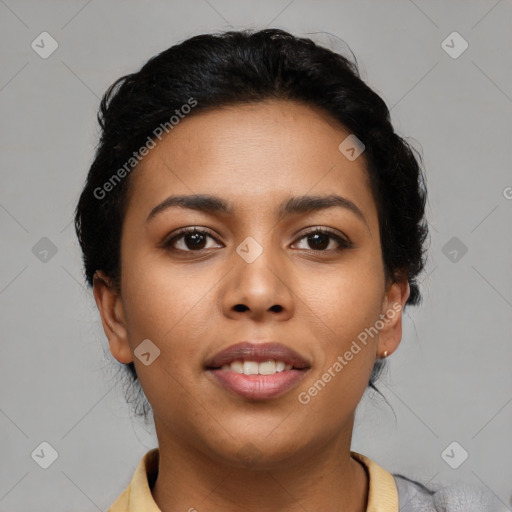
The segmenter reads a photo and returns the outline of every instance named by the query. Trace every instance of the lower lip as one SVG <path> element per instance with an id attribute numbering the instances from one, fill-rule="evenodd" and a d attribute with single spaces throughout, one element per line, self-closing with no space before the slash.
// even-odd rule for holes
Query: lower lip
<path id="1" fill-rule="evenodd" d="M 299 369 L 286 370 L 270 375 L 246 375 L 228 370 L 214 369 L 210 369 L 209 371 L 221 385 L 230 391 L 249 400 L 263 400 L 277 398 L 283 395 L 298 385 L 308 371 Z"/>

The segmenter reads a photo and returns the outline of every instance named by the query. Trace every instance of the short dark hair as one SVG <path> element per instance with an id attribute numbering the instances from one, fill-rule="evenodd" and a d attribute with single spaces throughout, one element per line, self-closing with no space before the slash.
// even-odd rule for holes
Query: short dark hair
<path id="1" fill-rule="evenodd" d="M 120 289 L 120 241 L 130 175 L 126 164 L 155 132 L 155 128 L 164 125 L 192 99 L 196 103 L 191 114 L 228 105 L 254 103 L 269 99 L 293 100 L 321 110 L 344 126 L 365 145 L 364 157 L 378 214 L 383 260 L 386 276 L 395 281 L 407 274 L 411 294 L 406 305 L 417 305 L 421 299 L 417 278 L 425 264 L 425 242 L 428 232 L 425 216 L 426 188 L 420 165 L 421 155 L 394 131 L 387 106 L 381 97 L 360 78 L 357 63 L 316 43 L 310 39 L 298 37 L 280 29 L 266 29 L 258 31 L 247 30 L 197 35 L 171 47 L 150 59 L 138 72 L 121 77 L 110 86 L 102 98 L 98 118 L 101 129 L 101 137 L 75 212 L 75 228 L 82 250 L 86 281 L 92 287 L 94 273 L 101 269 Z M 376 390 L 374 383 L 383 368 L 383 360 L 377 360 L 368 385 Z M 137 380 L 134 364 L 126 365 L 133 381 Z"/>

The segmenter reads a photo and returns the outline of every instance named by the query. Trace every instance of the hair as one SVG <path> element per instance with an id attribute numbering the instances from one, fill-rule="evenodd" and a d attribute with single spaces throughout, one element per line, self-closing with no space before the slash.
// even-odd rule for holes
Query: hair
<path id="1" fill-rule="evenodd" d="M 411 291 L 406 305 L 417 305 L 421 299 L 417 278 L 425 264 L 425 241 L 429 230 L 425 219 L 426 187 L 420 165 L 421 156 L 394 131 L 386 103 L 360 77 L 357 63 L 306 38 L 298 37 L 279 29 L 267 29 L 258 31 L 247 30 L 197 35 L 171 47 L 148 60 L 139 71 L 122 77 L 114 82 L 103 95 L 97 117 L 101 128 L 101 137 L 75 212 L 75 228 L 82 251 L 86 283 L 92 287 L 94 273 L 100 269 L 120 290 L 120 241 L 131 175 L 127 163 L 136 168 L 135 152 L 156 135 L 158 126 L 170 127 L 169 119 L 185 111 L 185 106 L 195 104 L 189 115 L 229 105 L 255 103 L 271 99 L 296 101 L 326 113 L 329 118 L 340 123 L 364 144 L 364 159 L 378 213 L 383 262 L 386 276 L 395 282 L 406 274 Z M 124 366 L 136 388 L 133 403 L 145 417 L 149 405 L 140 403 L 141 390 L 133 362 Z M 377 359 L 368 385 L 378 392 L 375 382 L 383 370 L 384 360 Z"/>

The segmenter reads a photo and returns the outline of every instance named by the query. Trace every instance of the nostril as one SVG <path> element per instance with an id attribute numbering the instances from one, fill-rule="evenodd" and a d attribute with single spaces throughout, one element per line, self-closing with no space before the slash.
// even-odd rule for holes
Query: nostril
<path id="1" fill-rule="evenodd" d="M 241 312 L 247 310 L 248 308 L 248 307 L 242 304 L 238 304 L 234 306 L 235 311 Z"/>
<path id="2" fill-rule="evenodd" d="M 283 308 L 281 305 L 275 305 L 270 308 L 270 309 L 275 312 L 281 312 Z"/>

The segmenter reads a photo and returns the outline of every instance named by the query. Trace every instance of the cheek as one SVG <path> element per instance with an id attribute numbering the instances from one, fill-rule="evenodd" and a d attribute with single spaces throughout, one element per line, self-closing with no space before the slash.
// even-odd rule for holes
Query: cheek
<path id="1" fill-rule="evenodd" d="M 123 296 L 126 301 L 125 307 L 132 332 L 137 332 L 145 336 L 151 333 L 156 338 L 160 338 L 182 322 L 186 323 L 188 314 L 195 309 L 202 307 L 202 299 L 212 289 L 217 279 L 209 273 L 202 270 L 203 266 L 199 263 L 192 264 L 170 265 L 164 253 L 141 249 L 130 251 L 128 246 L 125 253 L 130 255 L 123 259 Z M 140 329 L 147 329 L 147 333 L 140 333 Z"/>
<path id="2" fill-rule="evenodd" d="M 199 356 L 198 345 L 204 340 L 209 327 L 207 323 L 212 311 L 212 302 L 218 280 L 218 276 L 200 269 L 201 265 L 169 266 L 162 257 L 150 257 L 135 254 L 123 268 L 123 297 L 129 342 L 133 352 L 142 340 L 149 339 L 160 349 L 159 363 L 181 375 L 199 370 L 201 363 Z M 141 373 L 145 373 L 146 367 L 142 366 Z"/>
<path id="3" fill-rule="evenodd" d="M 144 392 L 156 413 L 163 403 L 171 417 L 177 416 L 189 408 L 186 397 L 191 393 L 196 395 L 197 375 L 201 369 L 202 362 L 198 345 L 204 338 L 200 318 L 207 314 L 208 289 L 214 285 L 214 281 L 203 280 L 195 281 L 174 269 L 172 273 L 157 264 L 147 264 L 138 271 L 126 267 L 124 286 L 126 320 L 129 344 L 133 353 L 142 340 L 148 339 L 157 346 L 160 352 L 157 358 L 149 365 L 143 364 L 134 354 L 134 361 L 138 377 Z"/>
<path id="4" fill-rule="evenodd" d="M 337 348 L 341 350 L 343 344 L 357 337 L 360 332 L 374 323 L 379 318 L 384 294 L 383 270 L 379 262 L 371 258 L 354 256 L 354 260 L 359 259 L 360 261 L 338 267 L 322 277 L 317 274 L 305 276 L 302 285 L 307 303 L 322 321 L 327 332 L 338 341 Z"/>
<path id="5" fill-rule="evenodd" d="M 315 336 L 319 349 L 316 353 L 317 364 L 312 374 L 297 392 L 299 402 L 312 417 L 329 418 L 322 427 L 328 430 L 338 428 L 356 408 L 367 386 L 375 360 L 377 336 L 371 329 L 379 318 L 382 299 L 382 286 L 381 277 L 378 272 L 361 272 L 340 273 L 336 276 L 317 284 L 316 291 L 311 291 L 307 302 L 316 315 L 309 315 L 310 321 L 314 321 L 318 326 Z"/>
<path id="6" fill-rule="evenodd" d="M 309 295 L 306 301 L 316 315 L 309 315 L 312 321 L 318 318 L 317 342 L 319 346 L 315 371 L 299 391 L 303 392 L 301 404 L 307 403 L 307 408 L 313 415 L 316 411 L 320 417 L 325 416 L 325 411 L 329 410 L 331 426 L 347 420 L 346 414 L 354 410 L 359 402 L 367 386 L 375 360 L 378 333 L 371 329 L 379 318 L 384 292 L 383 270 L 377 258 L 361 256 L 356 264 L 340 267 L 327 278 L 319 280 L 309 278 Z"/>

